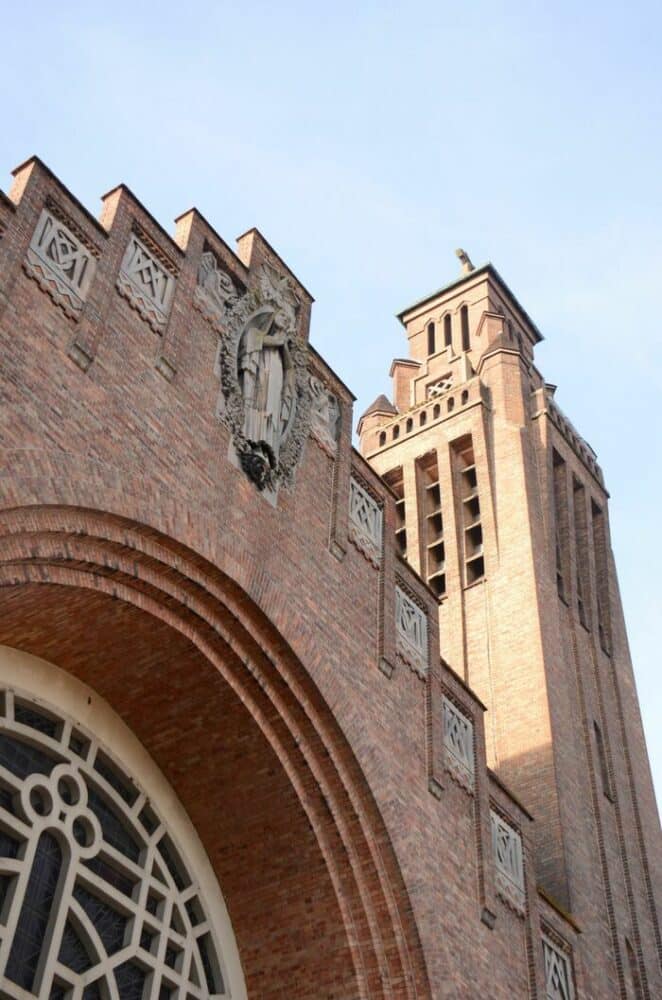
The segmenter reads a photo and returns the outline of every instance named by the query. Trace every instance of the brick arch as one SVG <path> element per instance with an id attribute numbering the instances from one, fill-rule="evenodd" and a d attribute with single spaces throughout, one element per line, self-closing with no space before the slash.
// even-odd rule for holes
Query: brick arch
<path id="1" fill-rule="evenodd" d="M 403 880 L 386 830 L 373 797 L 350 748 L 332 714 L 305 669 L 264 612 L 229 576 L 177 541 L 143 525 L 115 515 L 69 507 L 34 506 L 2 511 L 0 526 L 0 590 L 18 600 L 29 590 L 81 595 L 71 606 L 74 615 L 92 599 L 127 608 L 185 638 L 226 683 L 258 728 L 282 770 L 312 833 L 333 891 L 353 969 L 352 996 L 370 998 L 428 997 L 430 993 L 421 947 Z M 288 996 L 318 997 L 314 981 L 295 990 L 288 982 Z M 281 996 L 283 984 L 261 982 L 258 996 Z M 337 997 L 350 997 L 346 982 Z M 150 680 L 158 693 L 159 677 Z"/>

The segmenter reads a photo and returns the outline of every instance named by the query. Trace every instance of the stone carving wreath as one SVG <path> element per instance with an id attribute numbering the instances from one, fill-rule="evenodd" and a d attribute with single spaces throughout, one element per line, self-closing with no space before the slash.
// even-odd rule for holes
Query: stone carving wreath
<path id="1" fill-rule="evenodd" d="M 198 298 L 205 296 L 207 309 L 215 314 L 221 334 L 219 365 L 222 393 L 221 418 L 231 431 L 233 445 L 242 469 L 259 489 L 275 492 L 279 486 L 291 485 L 310 427 L 311 394 L 308 376 L 307 346 L 296 329 L 300 304 L 288 280 L 267 264 L 262 265 L 257 286 L 238 296 L 228 285 L 229 278 L 219 269 L 212 253 L 203 254 L 198 281 Z"/>

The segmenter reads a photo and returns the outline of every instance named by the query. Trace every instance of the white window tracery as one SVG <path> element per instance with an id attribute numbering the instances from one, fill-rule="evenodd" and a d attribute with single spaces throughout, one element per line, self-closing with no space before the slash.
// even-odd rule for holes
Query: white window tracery
<path id="1" fill-rule="evenodd" d="M 229 997 L 222 955 L 199 884 L 163 815 L 98 739 L 60 711 L 35 704 L 28 698 L 5 689 L 0 712 L 0 996 L 19 999 L 31 996 L 56 1000 L 180 1000 Z"/>
<path id="2" fill-rule="evenodd" d="M 443 395 L 451 389 L 453 384 L 452 375 L 447 375 L 428 385 L 426 395 L 429 400 Z"/>

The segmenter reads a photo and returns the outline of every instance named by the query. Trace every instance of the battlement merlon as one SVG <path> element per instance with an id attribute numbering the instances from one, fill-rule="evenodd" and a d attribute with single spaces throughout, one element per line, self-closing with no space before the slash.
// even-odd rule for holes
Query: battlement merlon
<path id="1" fill-rule="evenodd" d="M 85 294 L 81 296 L 80 289 L 60 288 L 54 298 L 82 327 L 99 313 L 99 302 L 92 302 L 87 310 L 82 310 L 82 301 L 98 299 L 98 289 L 92 290 L 92 271 L 108 275 L 121 267 L 128 239 L 134 234 L 143 240 L 172 280 L 169 292 L 172 297 L 181 298 L 181 291 L 174 297 L 175 281 L 192 293 L 193 289 L 184 272 L 197 271 L 200 254 L 209 249 L 242 291 L 255 281 L 263 263 L 269 265 L 287 280 L 299 303 L 298 332 L 303 339 L 308 340 L 313 297 L 260 232 L 254 227 L 238 237 L 235 253 L 194 207 L 176 218 L 175 234 L 169 234 L 124 183 L 116 186 L 102 196 L 102 208 L 98 220 L 38 157 L 32 156 L 13 170 L 13 183 L 8 195 L 0 191 L 0 237 L 4 236 L 0 256 L 10 255 L 12 260 L 22 259 L 29 249 L 30 241 L 44 211 L 50 210 L 67 229 L 75 244 L 78 238 L 89 250 L 93 260 L 87 271 Z M 85 369 L 92 361 L 94 337 L 81 335 L 79 348 L 72 355 Z M 163 316 L 156 311 L 150 318 L 155 331 L 164 334 L 171 302 L 164 302 Z"/>

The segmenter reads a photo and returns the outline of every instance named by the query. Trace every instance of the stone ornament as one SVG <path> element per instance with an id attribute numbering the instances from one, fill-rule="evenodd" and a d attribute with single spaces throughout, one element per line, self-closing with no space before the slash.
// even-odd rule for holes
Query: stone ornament
<path id="1" fill-rule="evenodd" d="M 552 941 L 547 935 L 543 934 L 542 943 L 544 962 L 546 993 L 547 1000 L 575 1000 L 575 993 L 571 963 L 569 956 Z"/>
<path id="2" fill-rule="evenodd" d="M 120 268 L 116 286 L 119 292 L 142 316 L 157 333 L 161 333 L 166 325 L 175 288 L 175 277 L 169 273 L 143 241 L 134 232 L 129 241 Z"/>
<path id="3" fill-rule="evenodd" d="M 25 272 L 36 281 L 71 318 L 76 319 L 82 311 L 96 266 L 95 257 L 88 247 L 48 208 L 44 208 L 31 240 L 24 264 Z"/>
<path id="4" fill-rule="evenodd" d="M 451 389 L 453 385 L 452 375 L 448 375 L 427 386 L 427 398 L 430 399 L 436 398 L 443 395 Z"/>
<path id="5" fill-rule="evenodd" d="M 506 903 L 519 914 L 523 915 L 525 911 L 525 891 L 521 835 L 492 808 L 490 813 L 493 853 L 496 872 L 496 891 Z"/>
<path id="6" fill-rule="evenodd" d="M 239 297 L 233 281 L 227 273 L 220 269 L 216 255 L 210 250 L 205 250 L 201 256 L 197 277 L 197 283 L 194 293 L 194 303 L 201 313 L 220 333 L 224 332 L 228 314 L 236 304 Z"/>
<path id="7" fill-rule="evenodd" d="M 474 735 L 473 724 L 448 697 L 443 696 L 442 705 L 443 727 L 443 741 L 446 752 L 446 767 L 453 778 L 467 791 L 473 791 L 474 785 Z"/>
<path id="8" fill-rule="evenodd" d="M 309 381 L 311 400 L 311 432 L 320 445 L 332 455 L 336 453 L 340 427 L 340 406 L 337 398 L 320 379 L 311 374 Z"/>
<path id="9" fill-rule="evenodd" d="M 400 586 L 396 585 L 395 591 L 396 601 L 396 649 L 399 656 L 416 672 L 422 677 L 426 675 L 429 664 L 428 637 L 428 626 L 426 614 L 405 592 Z"/>
<path id="10" fill-rule="evenodd" d="M 256 287 L 235 299 L 227 297 L 220 312 L 224 329 L 219 348 L 218 364 L 223 398 L 219 410 L 221 418 L 231 431 L 233 447 L 241 467 L 258 489 L 274 496 L 279 486 L 291 485 L 310 427 L 310 392 L 306 343 L 296 331 L 300 304 L 289 280 L 268 264 L 263 264 Z"/>
<path id="11" fill-rule="evenodd" d="M 350 484 L 349 536 L 361 551 L 377 566 L 381 564 L 383 531 L 383 510 L 375 500 L 353 477 Z"/>

